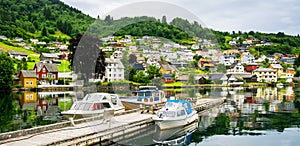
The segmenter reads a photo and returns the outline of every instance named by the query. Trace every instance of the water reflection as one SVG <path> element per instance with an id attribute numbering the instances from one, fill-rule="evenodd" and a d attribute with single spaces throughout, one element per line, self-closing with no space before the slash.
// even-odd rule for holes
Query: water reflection
<path id="1" fill-rule="evenodd" d="M 213 146 L 217 145 L 221 146 L 226 145 L 272 145 L 297 145 L 300 141 L 300 116 L 299 112 L 300 104 L 300 94 L 298 90 L 291 87 L 281 88 L 268 87 L 266 88 L 222 88 L 198 89 L 193 89 L 196 95 L 203 97 L 210 97 L 221 98 L 226 97 L 226 103 L 199 113 L 198 127 L 191 134 L 184 129 L 179 129 L 171 131 L 156 131 L 154 127 L 148 129 L 141 134 L 133 135 L 129 138 L 124 136 L 124 141 L 118 141 L 123 145 L 168 145 L 168 142 L 178 142 L 185 141 L 184 145 L 208 145 Z M 187 135 L 189 134 L 191 139 L 187 142 Z M 169 91 L 174 97 L 178 93 L 172 93 Z M 184 95 L 188 95 L 187 91 Z M 178 133 L 186 133 L 182 135 Z"/>
<path id="2" fill-rule="evenodd" d="M 0 133 L 11 131 L 19 130 L 34 127 L 41 125 L 45 125 L 58 122 L 64 120 L 60 113 L 62 109 L 63 110 L 69 109 L 72 104 L 73 100 L 76 100 L 76 94 L 73 92 L 12 92 L 6 93 L 1 93 L 0 103 L 0 107 L 2 112 L 0 115 Z"/>

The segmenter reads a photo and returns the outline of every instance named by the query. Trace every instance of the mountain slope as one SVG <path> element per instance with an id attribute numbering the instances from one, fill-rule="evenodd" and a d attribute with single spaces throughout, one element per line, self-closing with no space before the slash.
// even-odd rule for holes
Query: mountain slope
<path id="1" fill-rule="evenodd" d="M 59 38 L 59 34 L 63 33 L 69 36 L 74 36 L 80 32 L 84 32 L 87 27 L 95 20 L 92 18 L 82 13 L 78 10 L 69 6 L 58 0 L 1 0 L 0 5 L 0 27 L 1 35 L 4 35 L 8 37 L 21 37 L 25 38 L 34 37 L 34 38 L 43 37 L 55 37 Z"/>

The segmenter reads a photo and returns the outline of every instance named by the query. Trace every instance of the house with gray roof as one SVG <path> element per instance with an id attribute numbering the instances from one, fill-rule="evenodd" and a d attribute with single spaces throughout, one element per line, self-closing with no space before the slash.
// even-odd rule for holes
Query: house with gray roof
<path id="1" fill-rule="evenodd" d="M 48 84 L 47 81 L 48 80 L 52 80 L 48 83 L 50 84 L 54 84 L 57 83 L 58 79 L 58 69 L 56 64 L 47 63 L 39 62 L 37 64 L 36 62 L 33 70 L 35 70 L 38 81 L 39 79 L 40 84 Z"/>
<path id="2" fill-rule="evenodd" d="M 59 56 L 57 54 L 53 53 L 42 53 L 40 56 L 40 61 L 45 61 L 43 62 L 51 63 L 55 60 L 58 60 L 59 58 Z"/>
<path id="3" fill-rule="evenodd" d="M 255 70 L 251 73 L 257 76 L 257 81 L 260 82 L 277 82 L 277 75 L 276 70 L 274 70 L 270 68 L 259 68 Z"/>
<path id="4" fill-rule="evenodd" d="M 23 52 L 13 51 L 14 50 L 10 50 L 6 53 L 8 53 L 8 57 L 9 56 L 12 58 L 19 59 L 17 60 L 22 60 L 24 57 L 27 61 L 28 54 L 27 56 L 27 53 Z"/>

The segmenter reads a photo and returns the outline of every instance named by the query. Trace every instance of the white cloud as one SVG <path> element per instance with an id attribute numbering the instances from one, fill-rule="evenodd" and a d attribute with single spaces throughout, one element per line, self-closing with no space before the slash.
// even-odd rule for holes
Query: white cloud
<path id="1" fill-rule="evenodd" d="M 177 5 L 177 8 L 186 9 L 186 14 L 181 15 L 182 10 L 172 9 L 172 7 L 163 6 L 157 6 L 157 9 L 152 8 L 150 12 L 146 9 L 150 7 L 145 5 L 138 8 L 136 7 L 126 10 L 128 14 L 131 10 L 133 14 L 140 15 L 146 12 L 145 14 L 151 14 L 161 18 L 162 12 L 177 15 L 186 16 L 190 12 L 199 18 L 207 26 L 214 29 L 225 31 L 239 30 L 246 31 L 252 30 L 266 32 L 274 32 L 283 31 L 288 34 L 296 34 L 300 33 L 300 1 L 294 0 L 263 0 L 265 1 L 257 0 L 206 0 L 154 0 L 157 2 L 165 2 Z M 102 16 L 111 11 L 119 12 L 125 14 L 124 11 L 117 9 L 125 5 L 137 2 L 142 2 L 139 0 L 70 0 L 61 0 L 64 2 L 77 8 L 87 14 L 94 17 L 98 15 Z"/>

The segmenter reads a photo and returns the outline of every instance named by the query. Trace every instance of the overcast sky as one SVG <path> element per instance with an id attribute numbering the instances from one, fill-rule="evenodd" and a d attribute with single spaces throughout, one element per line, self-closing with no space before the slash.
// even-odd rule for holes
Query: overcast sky
<path id="1" fill-rule="evenodd" d="M 169 21 L 176 16 L 182 17 L 191 21 L 195 20 L 207 27 L 223 31 L 251 31 L 249 30 L 276 33 L 280 31 L 289 34 L 295 35 L 300 34 L 300 0 L 156 0 L 152 1 L 134 0 L 61 0 L 64 2 L 80 10 L 84 13 L 96 18 L 98 15 L 102 18 L 108 14 L 112 15 L 115 19 L 126 16 L 139 16 L 143 15 L 154 16 L 161 19 L 161 16 L 166 15 L 168 21 Z"/>

